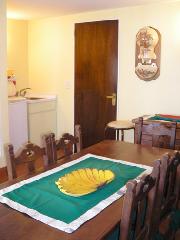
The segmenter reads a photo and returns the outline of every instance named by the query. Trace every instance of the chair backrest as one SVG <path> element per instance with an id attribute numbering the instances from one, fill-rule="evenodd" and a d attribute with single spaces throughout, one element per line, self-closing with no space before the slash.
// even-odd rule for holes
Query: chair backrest
<path id="1" fill-rule="evenodd" d="M 168 153 L 162 156 L 160 160 L 160 175 L 158 188 L 156 201 L 155 208 L 155 216 L 152 223 L 154 227 L 154 235 L 158 231 L 159 225 L 162 219 L 169 214 L 172 210 L 177 208 L 180 195 L 180 153 L 176 151 L 172 157 Z"/>
<path id="2" fill-rule="evenodd" d="M 135 143 L 137 144 L 148 145 L 148 146 L 165 148 L 174 149 L 175 147 L 176 131 L 177 123 L 175 122 L 163 122 L 147 121 L 143 121 L 143 120 L 142 116 L 134 121 L 135 123 Z"/>
<path id="3" fill-rule="evenodd" d="M 77 125 L 75 125 L 74 131 L 74 135 L 78 140 L 77 144 L 76 142 L 76 147 L 75 151 L 78 152 L 80 152 L 82 148 L 82 134 L 81 127 L 78 123 Z"/>
<path id="4" fill-rule="evenodd" d="M 56 149 L 57 151 L 63 149 L 65 157 L 66 156 L 68 156 L 76 152 L 76 143 L 77 145 L 79 141 L 78 138 L 68 133 L 64 133 L 66 134 L 63 134 L 61 138 L 56 142 Z"/>
<path id="5" fill-rule="evenodd" d="M 129 239 L 147 240 L 151 239 L 151 236 L 153 232 L 152 225 L 154 214 L 154 209 L 156 198 L 157 188 L 159 180 L 160 161 L 155 161 L 153 170 L 151 174 L 142 177 L 139 182 L 135 181 L 129 181 L 127 184 L 127 190 L 124 198 L 120 228 L 120 240 L 131 240 Z"/>
<path id="6" fill-rule="evenodd" d="M 72 135 L 68 133 L 63 134 L 61 138 L 59 140 L 55 140 L 55 134 L 53 133 L 51 133 L 45 136 L 45 141 L 47 154 L 48 160 L 50 164 L 55 163 L 58 159 L 69 156 L 70 155 L 74 153 L 79 152 L 82 148 L 82 144 L 81 129 L 80 125 L 76 125 L 75 128 L 75 136 Z M 62 153 L 61 157 L 58 157 L 58 151 L 61 151 Z"/>
<path id="7" fill-rule="evenodd" d="M 163 156 L 161 159 L 160 172 L 160 177 L 158 191 L 158 195 L 159 203 L 157 207 L 161 209 L 159 216 L 159 219 L 165 216 L 166 215 L 172 210 L 177 208 L 178 202 L 180 195 L 180 152 L 176 151 L 172 157 L 168 156 L 168 154 Z"/>
<path id="8" fill-rule="evenodd" d="M 169 210 L 173 208 L 177 208 L 178 199 L 179 199 L 180 182 L 178 178 L 180 177 L 177 170 L 180 166 L 180 154 L 177 150 L 171 158 L 165 158 L 165 157 L 161 159 L 160 173 L 160 177 L 159 188 L 158 192 L 162 194 L 161 214 L 162 216 L 167 214 Z"/>
<path id="9" fill-rule="evenodd" d="M 31 174 L 35 172 L 35 161 L 41 158 L 44 158 L 46 154 L 45 151 L 45 149 L 40 147 L 39 146 L 32 143 L 28 142 L 19 149 L 16 153 L 15 155 L 14 150 L 14 149 L 12 144 L 8 145 L 8 156 L 7 160 L 9 161 L 8 166 L 10 166 L 9 169 L 10 173 L 7 174 L 11 177 L 9 178 L 16 178 L 17 176 L 17 166 L 22 164 L 26 164 L 27 165 L 28 173 Z"/>

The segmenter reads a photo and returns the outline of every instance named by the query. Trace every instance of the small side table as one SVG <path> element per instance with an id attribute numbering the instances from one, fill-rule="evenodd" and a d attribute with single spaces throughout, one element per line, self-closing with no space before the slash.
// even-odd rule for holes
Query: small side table
<path id="1" fill-rule="evenodd" d="M 116 132 L 116 140 L 119 140 L 119 131 L 121 131 L 121 141 L 124 141 L 124 130 L 127 130 L 134 129 L 134 125 L 131 121 L 125 120 L 116 120 L 118 121 L 113 121 L 108 123 L 105 129 L 105 132 L 107 128 L 114 129 Z"/>

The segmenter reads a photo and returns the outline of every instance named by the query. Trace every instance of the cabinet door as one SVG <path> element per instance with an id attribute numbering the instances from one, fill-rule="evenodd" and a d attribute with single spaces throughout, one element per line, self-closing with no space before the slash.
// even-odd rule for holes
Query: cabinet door
<path id="1" fill-rule="evenodd" d="M 15 102 L 9 103 L 9 127 L 10 143 L 13 144 L 15 151 L 23 144 L 27 142 L 28 141 L 28 137 L 27 118 L 27 105 L 26 101 L 17 101 L 19 102 Z"/>
<path id="2" fill-rule="evenodd" d="M 56 123 L 56 101 L 48 101 L 50 102 L 45 102 L 28 104 L 28 123 L 29 141 L 42 146 L 42 137 L 43 135 L 48 133 L 53 132 L 56 134 L 56 128 L 57 130 Z"/>

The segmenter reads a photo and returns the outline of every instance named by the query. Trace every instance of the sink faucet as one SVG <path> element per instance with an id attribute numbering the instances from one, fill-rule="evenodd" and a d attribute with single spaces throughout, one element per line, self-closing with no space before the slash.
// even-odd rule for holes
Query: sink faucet
<path id="1" fill-rule="evenodd" d="M 19 96 L 24 97 L 25 97 L 25 96 L 27 92 L 27 90 L 31 90 L 31 88 L 24 88 L 20 90 L 18 94 Z"/>

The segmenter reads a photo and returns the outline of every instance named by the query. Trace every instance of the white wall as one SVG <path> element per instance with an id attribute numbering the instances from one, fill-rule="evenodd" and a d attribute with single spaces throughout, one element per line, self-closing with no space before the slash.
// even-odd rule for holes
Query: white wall
<path id="1" fill-rule="evenodd" d="M 74 80 L 74 50 L 73 30 L 74 26 L 73 22 L 69 21 L 68 18 L 62 21 L 58 18 L 54 18 L 50 19 L 41 20 L 37 21 L 33 21 L 29 23 L 29 85 L 32 89 L 35 92 L 53 94 L 58 94 L 58 136 L 63 132 L 73 132 L 74 116 L 73 118 L 74 106 L 74 98 L 73 94 Z M 66 89 L 66 82 L 70 83 L 70 89 Z"/>
<path id="2" fill-rule="evenodd" d="M 59 97 L 58 120 L 59 125 L 58 132 L 60 134 L 65 131 L 72 131 L 74 120 L 74 23 L 81 22 L 112 19 L 119 19 L 119 66 L 118 89 L 118 118 L 125 119 L 130 119 L 145 114 L 159 113 L 180 114 L 180 103 L 179 99 L 180 83 L 180 33 L 179 29 L 180 23 L 180 2 L 175 3 L 157 4 L 142 6 L 85 13 L 56 18 L 52 18 L 36 21 L 29 22 L 29 82 L 34 91 L 48 93 L 57 93 Z M 145 26 L 151 26 L 156 28 L 160 31 L 162 39 L 161 52 L 161 71 L 160 76 L 156 81 L 146 82 L 138 79 L 134 72 L 135 60 L 135 37 L 138 30 Z M 131 136 L 126 136 L 126 140 L 132 140 Z"/>
<path id="3" fill-rule="evenodd" d="M 1 0 L 0 3 L 0 167 L 2 167 L 6 165 L 3 151 L 4 143 L 7 143 L 9 138 L 8 127 L 8 108 L 7 91 L 7 87 L 6 68 L 6 2 L 5 0 Z"/>
<path id="4" fill-rule="evenodd" d="M 14 70 L 16 78 L 16 84 L 17 90 L 28 87 L 28 21 L 22 20 L 20 20 L 8 19 L 7 24 L 7 68 L 10 69 Z"/>

